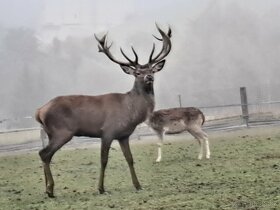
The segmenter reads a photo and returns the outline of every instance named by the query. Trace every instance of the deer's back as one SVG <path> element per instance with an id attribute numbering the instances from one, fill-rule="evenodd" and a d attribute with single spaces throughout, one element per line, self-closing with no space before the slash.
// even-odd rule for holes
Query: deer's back
<path id="1" fill-rule="evenodd" d="M 100 137 L 103 135 L 104 131 L 116 138 L 123 136 L 129 136 L 134 130 L 137 125 L 145 120 L 146 108 L 135 110 L 136 108 L 132 106 L 131 99 L 127 94 L 112 93 L 110 94 L 96 96 L 74 95 L 57 97 L 51 100 L 37 111 L 36 116 L 37 121 L 41 123 L 46 131 L 50 133 L 60 129 L 66 129 L 72 131 L 74 136 L 85 136 Z"/>
<path id="2" fill-rule="evenodd" d="M 183 108 L 177 108 L 165 109 L 154 111 L 151 117 L 150 118 L 150 124 L 153 129 L 157 130 L 161 130 L 164 128 L 168 128 L 169 132 L 173 131 L 175 133 L 180 132 L 187 129 L 188 126 L 192 126 L 194 124 L 199 124 L 200 127 L 204 122 L 205 120 L 204 114 L 197 108 L 193 107 L 185 107 Z"/>

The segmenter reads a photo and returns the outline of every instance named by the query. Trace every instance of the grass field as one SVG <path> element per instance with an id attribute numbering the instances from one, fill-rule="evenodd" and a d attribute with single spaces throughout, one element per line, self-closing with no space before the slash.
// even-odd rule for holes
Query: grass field
<path id="1" fill-rule="evenodd" d="M 52 169 L 55 181 L 55 192 L 56 198 L 52 199 L 48 198 L 44 192 L 44 180 L 42 168 L 37 153 L 21 155 L 0 157 L 0 209 L 6 210 L 39 209 L 53 210 L 76 209 L 91 209 L 95 210 L 102 209 L 143 209 L 147 210 L 154 209 L 168 210 L 175 209 L 210 209 L 236 209 L 257 210 L 280 209 L 280 131 L 279 127 L 270 128 L 246 129 L 240 131 L 215 133 L 210 133 L 210 143 L 212 155 L 211 160 L 200 161 L 196 159 L 198 154 L 197 142 L 176 140 L 166 142 L 163 149 L 163 159 L 161 163 L 155 163 L 156 155 L 156 144 L 151 144 L 146 140 L 142 143 L 133 143 L 131 146 L 134 157 L 137 175 L 144 190 L 136 192 L 133 187 L 128 167 L 119 148 L 115 146 L 111 151 L 105 179 L 105 188 L 110 191 L 110 195 L 99 195 L 97 191 L 97 185 L 99 174 L 99 148 L 76 149 L 58 151 L 53 160 Z"/>

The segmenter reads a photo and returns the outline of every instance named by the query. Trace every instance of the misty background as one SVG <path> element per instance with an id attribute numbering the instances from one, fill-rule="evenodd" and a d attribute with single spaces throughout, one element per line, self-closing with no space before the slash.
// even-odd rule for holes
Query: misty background
<path id="1" fill-rule="evenodd" d="M 118 65 L 110 61 L 104 54 L 98 53 L 97 43 L 93 35 L 95 33 L 100 36 L 109 31 L 109 40 L 113 42 L 111 52 L 120 59 L 124 59 L 119 51 L 119 47 L 123 48 L 128 55 L 133 56 L 130 48 L 132 44 L 139 55 L 140 63 L 146 63 L 154 41 L 158 53 L 163 45 L 153 38 L 152 34 L 158 35 L 155 25 L 156 21 L 166 32 L 169 24 L 173 31 L 172 41 L 173 47 L 166 59 L 166 64 L 163 70 L 155 75 L 155 87 L 156 109 L 179 106 L 177 97 L 180 93 L 183 106 L 207 106 L 240 103 L 239 87 L 246 86 L 250 102 L 259 101 L 280 101 L 279 81 L 280 71 L 280 1 L 274 0 L 146 0 L 139 1 L 135 0 L 31 0 L 0 0 L 0 119 L 16 117 L 33 116 L 36 109 L 57 95 L 81 94 L 97 95 L 111 92 L 126 92 L 130 90 L 134 81 L 133 77 L 124 73 Z"/>

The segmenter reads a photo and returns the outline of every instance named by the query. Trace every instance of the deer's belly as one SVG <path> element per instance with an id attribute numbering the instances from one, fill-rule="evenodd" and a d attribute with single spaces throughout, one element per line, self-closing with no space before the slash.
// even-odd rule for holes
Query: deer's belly
<path id="1" fill-rule="evenodd" d="M 172 121 L 167 124 L 164 126 L 164 130 L 165 130 L 167 134 L 171 134 L 180 133 L 186 130 L 186 125 L 183 120 L 179 120 L 181 121 Z"/>
<path id="2" fill-rule="evenodd" d="M 100 129 L 96 129 L 93 128 L 89 129 L 82 129 L 78 130 L 75 134 L 75 136 L 79 136 L 94 137 L 98 138 L 102 137 L 102 130 Z"/>

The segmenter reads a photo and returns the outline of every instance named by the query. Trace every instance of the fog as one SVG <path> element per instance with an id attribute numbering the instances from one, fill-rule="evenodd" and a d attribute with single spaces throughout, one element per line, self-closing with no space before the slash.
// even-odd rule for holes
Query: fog
<path id="1" fill-rule="evenodd" d="M 178 106 L 178 95 L 181 95 L 183 106 L 205 106 L 239 103 L 239 87 L 246 85 L 250 101 L 280 100 L 279 84 L 280 72 L 280 2 L 275 0 L 161 0 L 148 1 L 126 0 L 121 1 L 87 0 L 76 1 L 72 0 L 29 0 L 25 1 L 17 0 L 6 1 L 0 0 L 0 96 L 1 100 L 0 111 L 0 119 L 12 117 L 33 116 L 36 109 L 55 96 L 73 94 L 87 94 L 94 95 L 112 92 L 128 92 L 132 87 L 134 77 L 124 73 L 119 66 L 109 60 L 104 54 L 98 53 L 97 43 L 93 36 L 94 32 L 100 36 L 108 32 L 109 40 L 113 41 L 112 52 L 120 59 L 124 59 L 119 52 L 119 47 L 123 48 L 128 55 L 132 56 L 130 45 L 134 46 L 140 58 L 140 63 L 146 63 L 154 41 L 156 45 L 157 53 L 161 48 L 161 43 L 155 40 L 151 34 L 158 35 L 155 25 L 155 21 L 166 31 L 169 24 L 173 32 L 171 53 L 166 57 L 166 64 L 163 70 L 155 75 L 155 87 L 156 109 Z"/>

